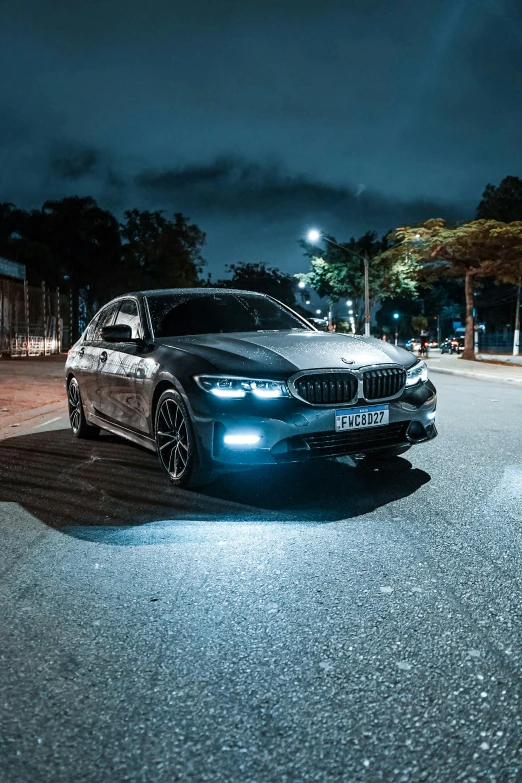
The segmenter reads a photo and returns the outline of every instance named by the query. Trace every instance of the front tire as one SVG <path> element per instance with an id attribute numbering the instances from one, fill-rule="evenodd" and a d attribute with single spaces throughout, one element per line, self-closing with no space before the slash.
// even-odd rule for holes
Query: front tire
<path id="1" fill-rule="evenodd" d="M 162 394 L 157 405 L 155 417 L 155 435 L 158 457 L 161 465 L 167 474 L 171 483 L 178 487 L 195 487 L 210 483 L 214 477 L 211 466 L 203 464 L 198 453 L 197 445 L 192 424 L 189 413 L 181 395 L 173 389 L 169 389 Z"/>
<path id="2" fill-rule="evenodd" d="M 79 386 L 76 378 L 72 377 L 68 385 L 68 404 L 70 425 L 74 436 L 80 439 L 94 439 L 100 434 L 100 428 L 96 426 L 88 424 L 84 412 Z"/>

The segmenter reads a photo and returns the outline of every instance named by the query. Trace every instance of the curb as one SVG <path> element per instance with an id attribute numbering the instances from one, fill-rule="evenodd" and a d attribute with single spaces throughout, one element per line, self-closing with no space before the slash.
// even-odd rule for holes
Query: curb
<path id="1" fill-rule="evenodd" d="M 503 383 L 513 386 L 522 386 L 522 378 L 508 376 L 499 374 L 499 375 L 488 373 L 463 370 L 457 370 L 446 368 L 442 368 L 428 365 L 429 372 L 444 374 L 469 378 L 472 379 Z"/>

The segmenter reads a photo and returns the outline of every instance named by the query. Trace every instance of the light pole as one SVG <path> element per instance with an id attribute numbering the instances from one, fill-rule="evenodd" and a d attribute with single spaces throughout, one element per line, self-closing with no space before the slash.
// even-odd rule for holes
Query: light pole
<path id="1" fill-rule="evenodd" d="M 324 236 L 316 229 L 312 229 L 308 233 L 307 237 L 310 242 L 315 243 L 321 239 L 347 252 L 360 260 L 364 262 L 364 292 L 365 308 L 364 333 L 366 337 L 370 337 L 370 321 L 369 290 L 369 258 L 366 250 L 363 256 L 332 240 Z"/>
<path id="2" fill-rule="evenodd" d="M 396 312 L 396 313 L 392 314 L 395 321 L 395 345 L 398 345 L 398 330 L 400 314 Z"/>
<path id="3" fill-rule="evenodd" d="M 364 258 L 364 276 L 365 298 L 365 336 L 368 337 L 370 336 L 370 317 L 369 294 L 369 260 L 368 255 L 365 251 Z"/>
<path id="4" fill-rule="evenodd" d="M 514 357 L 519 355 L 520 339 L 520 317 L 521 295 L 522 278 L 519 278 L 517 290 L 516 310 L 515 315 L 515 327 L 514 334 L 513 353 Z"/>

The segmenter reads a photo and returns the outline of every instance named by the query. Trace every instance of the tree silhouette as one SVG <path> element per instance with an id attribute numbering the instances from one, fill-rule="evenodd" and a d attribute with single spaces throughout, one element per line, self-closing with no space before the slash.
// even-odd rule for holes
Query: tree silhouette
<path id="1" fill-rule="evenodd" d="M 514 176 L 506 176 L 497 187 L 489 184 L 485 188 L 481 201 L 478 206 L 476 216 L 479 219 L 491 219 L 506 223 L 522 220 L 522 180 Z"/>

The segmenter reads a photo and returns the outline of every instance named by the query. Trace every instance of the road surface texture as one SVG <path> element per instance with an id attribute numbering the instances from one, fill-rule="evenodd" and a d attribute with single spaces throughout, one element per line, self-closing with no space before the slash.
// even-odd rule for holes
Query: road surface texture
<path id="1" fill-rule="evenodd" d="M 376 471 L 331 462 L 223 478 L 201 492 L 170 489 L 152 454 L 105 434 L 96 442 L 76 442 L 67 430 L 45 428 L 0 442 L 0 780 L 4 783 L 135 783 L 202 783 L 363 782 L 498 783 L 521 781 L 522 563 L 522 390 L 502 385 L 439 374 L 439 439 Z"/>

